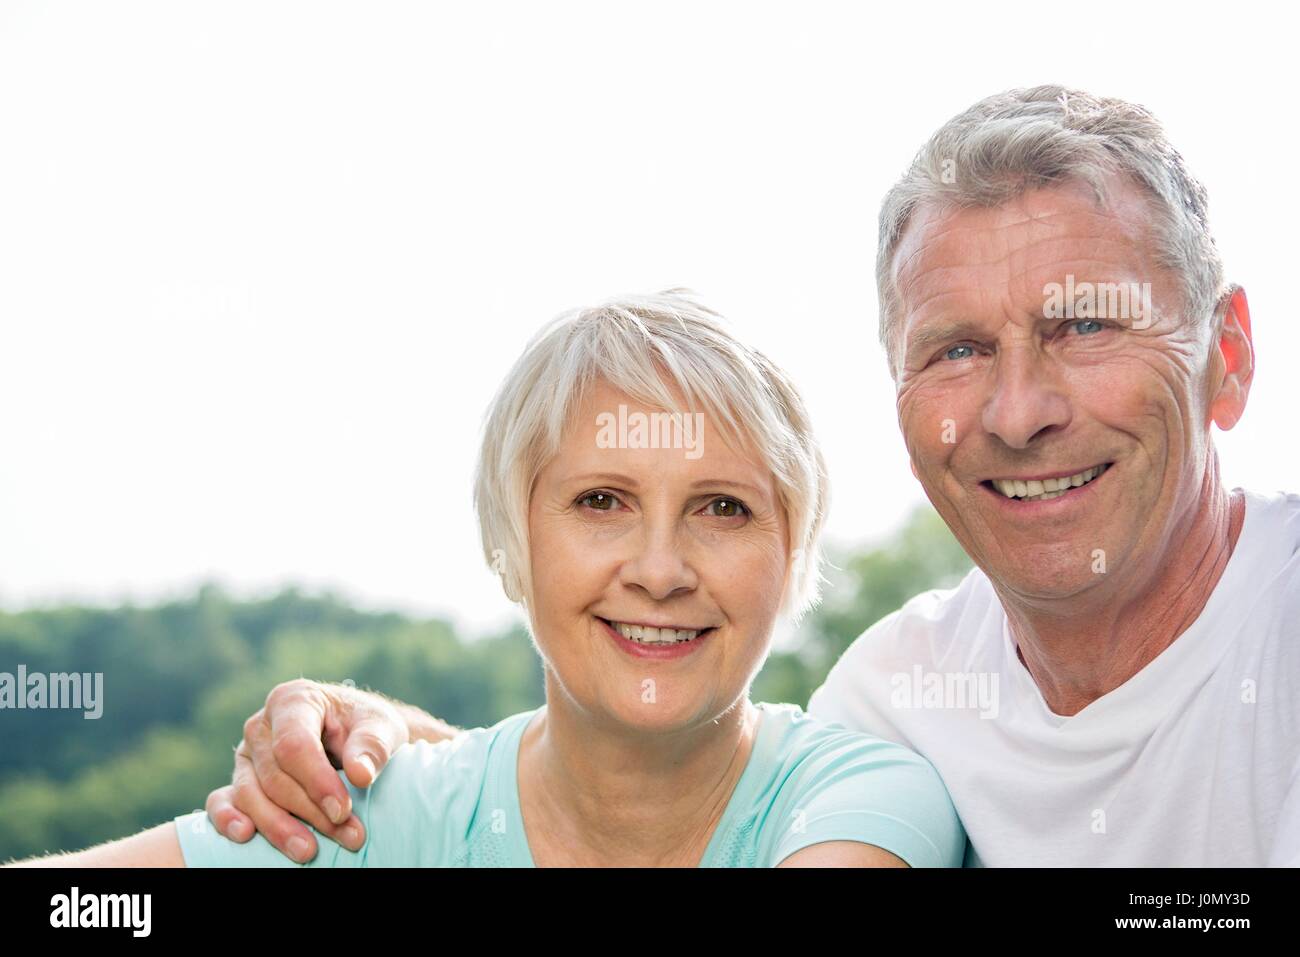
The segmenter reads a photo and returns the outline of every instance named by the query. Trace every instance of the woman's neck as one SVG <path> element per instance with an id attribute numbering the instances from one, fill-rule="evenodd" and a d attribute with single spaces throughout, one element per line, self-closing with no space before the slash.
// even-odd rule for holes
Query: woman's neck
<path id="1" fill-rule="evenodd" d="M 518 777 L 521 810 L 534 863 L 540 866 L 698 866 L 752 752 L 761 713 L 746 697 L 719 718 L 684 731 L 671 733 L 645 732 L 597 722 L 575 708 L 547 675 L 548 704 L 541 718 L 528 726 L 519 744 Z"/>

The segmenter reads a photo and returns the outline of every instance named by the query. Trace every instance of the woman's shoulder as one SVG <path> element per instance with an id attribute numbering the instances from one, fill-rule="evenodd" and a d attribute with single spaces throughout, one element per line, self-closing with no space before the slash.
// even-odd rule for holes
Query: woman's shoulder
<path id="1" fill-rule="evenodd" d="M 495 750 L 509 739 L 517 738 L 536 711 L 519 712 L 489 726 L 461 730 L 455 736 L 434 741 L 421 740 L 404 744 L 395 751 L 389 763 L 390 768 L 400 766 L 402 775 L 423 775 L 436 768 L 458 768 L 464 771 L 485 770 Z"/>
<path id="2" fill-rule="evenodd" d="M 399 746 L 369 788 L 357 788 L 342 771 L 338 772 L 352 799 L 353 809 L 366 828 L 366 842 L 359 851 L 350 851 L 314 829 L 319 851 L 308 867 L 452 866 L 460 859 L 485 799 L 511 771 L 504 754 L 534 712 L 525 712 L 507 718 L 490 727 L 470 729 L 438 742 L 418 741 Z M 213 828 L 202 810 L 176 817 L 177 832 L 186 866 L 302 867 L 284 856 L 259 833 L 243 844 L 230 841 Z"/>
<path id="3" fill-rule="evenodd" d="M 384 859 L 395 856 L 406 866 L 449 866 L 457 859 L 475 828 L 482 807 L 500 804 L 499 795 L 514 767 L 508 762 L 515 752 L 519 735 L 535 712 L 521 712 L 490 726 L 464 730 L 448 740 L 410 742 L 398 748 L 369 791 L 354 794 L 354 803 Z M 419 860 L 409 860 L 413 852 Z"/>
<path id="4" fill-rule="evenodd" d="M 780 841 L 784 850 L 802 842 L 798 835 L 825 834 L 828 828 L 844 834 L 881 835 L 880 840 L 867 840 L 896 853 L 913 866 L 960 863 L 965 838 L 943 780 L 928 760 L 908 747 L 809 715 L 796 705 L 762 703 L 763 721 L 768 723 L 765 748 L 759 758 L 767 764 L 758 770 L 763 787 L 761 799 L 774 819 L 789 822 L 794 829 Z"/>
<path id="5" fill-rule="evenodd" d="M 910 766 L 937 778 L 937 773 L 927 759 L 909 747 L 808 713 L 794 703 L 756 703 L 763 713 L 766 758 L 784 780 L 795 770 L 814 771 L 823 765 L 850 766 L 859 773 L 873 766 Z"/>
<path id="6" fill-rule="evenodd" d="M 512 715 L 491 726 L 463 730 L 454 736 L 436 741 L 421 740 L 404 744 L 393 753 L 388 765 L 372 787 L 376 797 L 381 797 L 377 787 L 387 779 L 389 790 L 416 796 L 432 808 L 444 806 L 449 802 L 477 801 L 495 773 L 504 769 L 504 750 L 514 751 L 518 738 L 536 711 L 528 711 Z"/>
<path id="7" fill-rule="evenodd" d="M 841 723 L 810 714 L 798 705 L 791 703 L 757 702 L 756 706 L 763 712 L 763 723 L 769 725 L 768 734 L 777 740 L 782 751 L 801 753 L 823 748 L 846 747 L 869 750 L 893 748 L 911 754 L 916 754 L 911 749 L 876 736 L 852 729 Z"/>

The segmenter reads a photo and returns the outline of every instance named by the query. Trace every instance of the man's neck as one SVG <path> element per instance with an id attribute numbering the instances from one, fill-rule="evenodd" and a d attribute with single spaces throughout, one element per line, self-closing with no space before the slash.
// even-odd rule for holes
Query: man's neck
<path id="1" fill-rule="evenodd" d="M 997 588 L 1021 659 L 1053 713 L 1066 716 L 1076 714 L 1093 701 L 1119 687 L 1162 653 L 1197 619 L 1225 570 L 1244 521 L 1245 496 L 1229 493 L 1219 482 L 1217 464 L 1212 457 L 1203 485 L 1192 509 L 1188 526 L 1175 532 L 1159 561 L 1148 563 L 1153 572 L 1138 578 L 1143 569 L 1135 569 L 1127 588 L 1122 580 L 1110 579 L 1105 590 L 1054 602 L 1028 601 Z"/>
<path id="2" fill-rule="evenodd" d="M 548 675 L 548 704 L 545 715 L 526 730 L 519 748 L 519 790 L 530 849 L 538 866 L 697 866 L 722 816 L 751 753 L 762 713 L 746 698 L 719 719 L 684 732 L 664 734 L 645 733 L 594 722 L 566 703 L 563 690 L 553 689 Z"/>

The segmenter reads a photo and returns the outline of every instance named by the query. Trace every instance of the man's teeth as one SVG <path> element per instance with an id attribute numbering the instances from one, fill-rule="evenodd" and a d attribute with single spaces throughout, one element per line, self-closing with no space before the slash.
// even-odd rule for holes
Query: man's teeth
<path id="1" fill-rule="evenodd" d="M 1109 468 L 1108 464 L 1093 467 L 1067 477 L 1052 479 L 1026 481 L 1010 479 L 995 479 L 991 480 L 995 488 L 1007 497 L 1028 501 L 1043 501 L 1058 497 L 1074 487 L 1078 487 L 1088 483 Z"/>
<path id="2" fill-rule="evenodd" d="M 680 630 L 669 628 L 658 628 L 627 624 L 619 622 L 611 622 L 612 626 L 622 635 L 630 640 L 640 643 L 649 644 L 668 644 L 688 641 L 698 636 L 700 630 Z"/>

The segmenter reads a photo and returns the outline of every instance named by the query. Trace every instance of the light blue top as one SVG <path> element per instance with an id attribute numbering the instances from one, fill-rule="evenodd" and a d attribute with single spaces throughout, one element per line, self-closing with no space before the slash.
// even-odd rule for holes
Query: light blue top
<path id="1" fill-rule="evenodd" d="M 802 847 L 834 840 L 862 841 L 886 849 L 913 866 L 961 866 L 966 838 L 942 780 L 928 760 L 902 746 L 811 717 L 795 705 L 758 703 L 761 715 L 751 755 L 700 862 L 703 867 L 774 866 Z M 320 851 L 310 863 L 298 866 L 258 834 L 245 844 L 233 843 L 215 831 L 202 810 L 175 818 L 186 866 L 285 867 L 534 866 L 522 818 L 516 776 L 519 741 L 538 709 L 512 716 L 491 727 L 470 730 L 438 743 L 416 742 L 399 748 L 371 788 L 361 791 L 342 778 L 352 794 L 354 811 L 366 826 L 367 842 L 359 852 L 350 851 L 316 832 Z"/>

